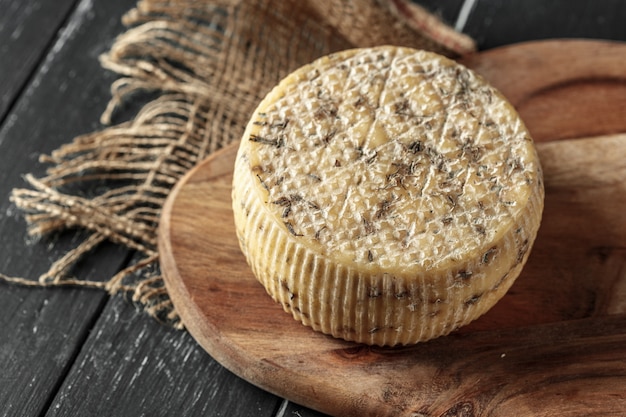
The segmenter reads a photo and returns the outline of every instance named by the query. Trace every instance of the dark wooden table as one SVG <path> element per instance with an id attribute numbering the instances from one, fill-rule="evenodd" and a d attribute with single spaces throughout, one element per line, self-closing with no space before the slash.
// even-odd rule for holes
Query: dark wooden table
<path id="1" fill-rule="evenodd" d="M 100 415 L 133 416 L 199 415 L 208 416 L 317 416 L 321 414 L 267 393 L 233 375 L 204 352 L 186 332 L 170 329 L 149 318 L 121 296 L 110 297 L 101 291 L 73 288 L 35 289 L 0 283 L 0 416 L 81 416 Z M 116 36 L 124 30 L 120 22 L 121 15 L 134 6 L 136 0 L 0 0 L 0 272 L 8 275 L 36 278 L 61 254 L 65 252 L 75 237 L 71 233 L 35 241 L 27 237 L 23 216 L 9 200 L 10 189 L 24 186 L 23 173 L 42 173 L 45 168 L 38 161 L 38 155 L 50 152 L 75 136 L 101 128 L 98 120 L 110 96 L 108 88 L 117 76 L 100 68 L 97 57 L 108 49 Z M 475 39 L 482 50 L 526 40 L 566 37 L 626 40 L 626 3 L 622 0 L 449 0 L 444 2 L 430 0 L 420 2 Z M 130 262 L 128 251 L 107 245 L 78 268 L 77 275 L 85 277 L 108 276 Z M 119 113 L 117 122 L 132 114 L 132 103 L 126 112 Z"/>

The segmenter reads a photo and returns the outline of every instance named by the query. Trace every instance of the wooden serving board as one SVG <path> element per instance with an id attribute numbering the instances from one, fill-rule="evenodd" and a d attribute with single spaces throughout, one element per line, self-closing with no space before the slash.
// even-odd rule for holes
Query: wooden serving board
<path id="1" fill-rule="evenodd" d="M 189 173 L 174 189 L 164 209 L 159 238 L 162 267 L 169 293 L 187 328 L 205 350 L 231 371 L 260 387 L 305 406 L 338 416 L 521 416 L 626 415 L 626 44 L 586 41 L 546 41 L 516 45 L 478 54 L 463 60 L 501 90 L 519 110 L 536 140 L 545 175 L 546 192 L 545 211 L 539 235 L 527 266 L 507 295 L 482 318 L 450 335 L 411 347 L 379 348 L 350 343 L 319 334 L 295 321 L 271 300 L 249 270 L 236 240 L 231 210 L 230 191 L 236 144 L 218 152 Z"/>

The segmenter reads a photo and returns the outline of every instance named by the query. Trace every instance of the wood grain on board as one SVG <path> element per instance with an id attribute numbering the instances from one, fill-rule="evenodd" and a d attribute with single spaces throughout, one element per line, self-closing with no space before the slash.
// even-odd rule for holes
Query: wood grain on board
<path id="1" fill-rule="evenodd" d="M 391 349 L 372 348 L 338 340 L 316 333 L 296 322 L 268 297 L 250 272 L 237 244 L 230 206 L 230 188 L 235 147 L 226 148 L 197 167 L 179 183 L 165 207 L 160 236 L 162 263 L 170 294 L 191 334 L 213 357 L 240 376 L 265 389 L 296 402 L 333 415 L 349 416 L 482 415 L 546 415 L 623 414 L 626 410 L 626 363 L 623 359 L 626 340 L 626 217 L 623 208 L 626 203 L 626 163 L 622 157 L 626 152 L 626 128 L 595 115 L 607 107 L 579 107 L 585 104 L 576 100 L 558 100 L 563 88 L 594 88 L 603 79 L 619 80 L 620 59 L 612 61 L 604 55 L 626 54 L 626 46 L 596 42 L 562 42 L 554 41 L 507 47 L 474 56 L 466 62 L 496 84 L 516 105 L 527 103 L 529 111 L 549 100 L 546 112 L 582 112 L 593 126 L 591 138 L 587 126 L 564 137 L 560 133 L 570 125 L 567 118 L 528 119 L 529 130 L 543 132 L 538 147 L 545 174 L 546 204 L 540 233 L 526 268 L 506 296 L 483 317 L 454 334 L 414 346 Z M 573 48 L 589 62 L 588 66 L 565 65 L 554 51 Z M 602 73 L 593 64 L 594 58 L 604 63 Z M 517 73 L 501 62 L 516 62 Z M 525 72 L 523 83 L 514 75 Z"/>
<path id="2" fill-rule="evenodd" d="M 531 42 L 495 49 L 464 58 L 461 62 L 483 75 L 510 100 L 528 126 L 536 142 L 604 135 L 614 133 L 626 132 L 626 67 L 624 42 L 603 42 L 588 40 L 560 40 Z"/>

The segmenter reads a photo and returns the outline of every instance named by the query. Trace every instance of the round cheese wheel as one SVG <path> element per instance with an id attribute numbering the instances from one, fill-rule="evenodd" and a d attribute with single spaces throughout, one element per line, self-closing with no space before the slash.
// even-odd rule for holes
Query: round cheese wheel
<path id="1" fill-rule="evenodd" d="M 336 337 L 367 344 L 386 345 L 410 344 L 447 334 L 483 314 L 501 298 L 520 273 L 539 228 L 544 197 L 541 168 L 531 137 L 516 111 L 499 92 L 472 71 L 435 53 L 391 46 L 347 50 L 321 58 L 289 75 L 259 103 L 244 133 L 236 159 L 233 186 L 233 212 L 240 245 L 254 274 L 273 298 L 303 324 Z"/>

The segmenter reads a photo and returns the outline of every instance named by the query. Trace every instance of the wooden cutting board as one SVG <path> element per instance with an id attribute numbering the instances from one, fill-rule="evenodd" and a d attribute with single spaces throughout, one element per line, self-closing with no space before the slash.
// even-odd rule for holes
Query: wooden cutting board
<path id="1" fill-rule="evenodd" d="M 535 138 L 545 174 L 546 196 L 543 223 L 527 266 L 507 295 L 483 317 L 449 336 L 409 347 L 395 348 L 369 347 L 339 340 L 314 332 L 298 323 L 273 302 L 253 277 L 237 244 L 231 212 L 230 188 L 236 144 L 214 154 L 180 181 L 164 207 L 159 240 L 162 267 L 169 293 L 187 328 L 205 350 L 234 373 L 260 387 L 295 402 L 337 416 L 535 416 L 626 415 L 626 44 L 571 40 L 536 42 L 505 47 L 471 56 L 462 61 L 496 85 L 518 109 Z"/>

